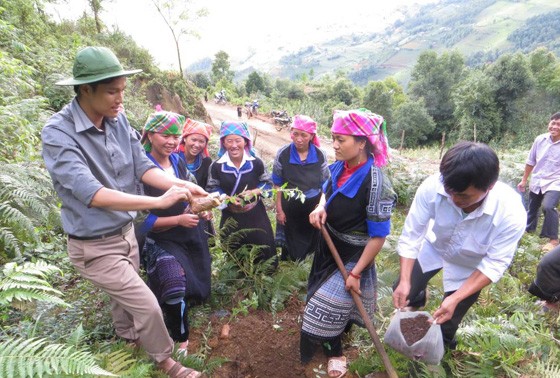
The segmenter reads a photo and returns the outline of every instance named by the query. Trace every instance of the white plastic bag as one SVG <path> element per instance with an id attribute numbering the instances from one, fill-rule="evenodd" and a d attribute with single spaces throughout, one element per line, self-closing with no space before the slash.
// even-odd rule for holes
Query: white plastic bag
<path id="1" fill-rule="evenodd" d="M 389 325 L 384 338 L 385 343 L 404 355 L 412 359 L 417 360 L 434 365 L 439 364 L 443 356 L 444 352 L 443 340 L 441 330 L 441 325 L 432 323 L 424 337 L 410 345 L 408 345 L 401 331 L 401 319 L 414 318 L 420 315 L 426 315 L 431 322 L 433 317 L 426 311 L 397 311 L 393 317 Z"/>

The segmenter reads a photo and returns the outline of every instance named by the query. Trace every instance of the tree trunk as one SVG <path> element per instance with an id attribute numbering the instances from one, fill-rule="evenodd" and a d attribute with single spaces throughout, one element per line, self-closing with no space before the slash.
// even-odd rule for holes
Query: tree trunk
<path id="1" fill-rule="evenodd" d="M 183 72 L 181 58 L 180 53 L 179 42 L 176 38 L 175 41 L 176 47 L 178 59 L 179 71 L 182 78 L 184 77 L 184 73 Z"/>
<path id="2" fill-rule="evenodd" d="M 445 144 L 445 130 L 442 135 L 441 146 L 440 150 L 440 154 L 439 158 L 441 159 L 443 152 Z"/>

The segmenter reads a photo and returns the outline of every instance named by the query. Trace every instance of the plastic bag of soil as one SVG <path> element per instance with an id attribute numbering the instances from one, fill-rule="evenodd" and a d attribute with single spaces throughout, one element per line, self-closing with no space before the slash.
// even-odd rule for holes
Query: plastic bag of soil
<path id="1" fill-rule="evenodd" d="M 443 341 L 440 324 L 431 323 L 433 318 L 427 311 L 397 311 L 393 317 L 389 325 L 384 338 L 385 343 L 404 355 L 412 359 L 434 365 L 439 364 L 444 354 Z"/>

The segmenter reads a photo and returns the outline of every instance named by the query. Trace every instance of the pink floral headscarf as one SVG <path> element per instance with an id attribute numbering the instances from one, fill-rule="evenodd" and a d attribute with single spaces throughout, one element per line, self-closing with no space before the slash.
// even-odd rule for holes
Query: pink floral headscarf
<path id="1" fill-rule="evenodd" d="M 388 160 L 388 153 L 389 147 L 386 132 L 386 124 L 383 117 L 364 108 L 352 110 L 335 110 L 333 117 L 333 123 L 331 129 L 331 133 L 356 136 L 366 136 L 374 147 L 375 166 L 383 166 L 387 164 Z"/>
<path id="2" fill-rule="evenodd" d="M 295 115 L 292 123 L 291 128 L 301 130 L 313 135 L 312 143 L 316 146 L 320 148 L 320 142 L 317 136 L 317 123 L 310 117 L 303 115 Z"/>

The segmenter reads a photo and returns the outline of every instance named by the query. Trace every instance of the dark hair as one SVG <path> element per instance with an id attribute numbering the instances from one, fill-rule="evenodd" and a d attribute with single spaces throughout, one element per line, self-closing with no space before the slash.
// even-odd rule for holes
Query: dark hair
<path id="1" fill-rule="evenodd" d="M 557 112 L 553 114 L 550 118 L 551 122 L 552 120 L 556 120 L 560 119 L 560 112 Z"/>
<path id="2" fill-rule="evenodd" d="M 365 149 L 367 154 L 373 154 L 375 150 L 375 148 L 370 141 L 366 136 L 353 136 L 353 137 L 357 143 L 358 142 L 365 141 Z"/>
<path id="3" fill-rule="evenodd" d="M 108 84 L 121 77 L 123 76 L 116 76 L 118 77 L 113 77 L 94 82 L 90 83 L 82 84 L 73 86 L 75 94 L 79 96 L 80 94 L 79 87 L 83 85 L 89 85 L 94 93 L 97 89 L 98 85 L 103 84 Z"/>
<path id="4" fill-rule="evenodd" d="M 480 190 L 486 191 L 492 185 L 497 181 L 499 174 L 499 159 L 495 152 L 486 144 L 464 141 L 456 144 L 445 153 L 440 164 L 440 171 L 445 189 L 457 192 L 463 192 L 471 185 Z"/>

